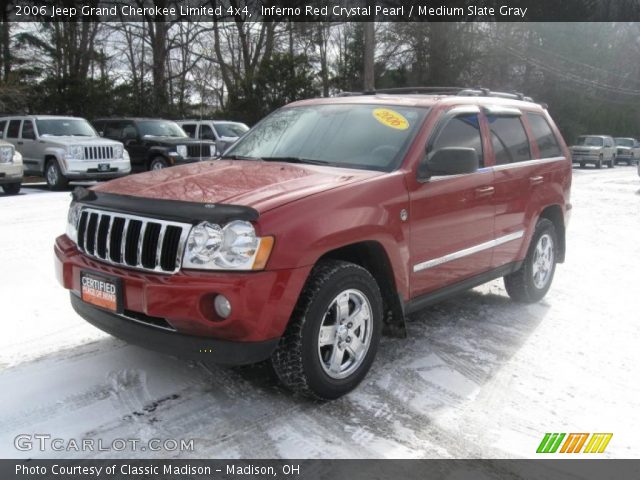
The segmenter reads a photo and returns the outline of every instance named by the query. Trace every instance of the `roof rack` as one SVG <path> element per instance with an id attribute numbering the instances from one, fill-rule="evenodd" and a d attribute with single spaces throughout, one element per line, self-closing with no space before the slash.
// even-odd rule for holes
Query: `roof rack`
<path id="1" fill-rule="evenodd" d="M 469 88 L 469 87 L 419 87 L 404 87 L 380 89 L 360 92 L 342 92 L 337 95 L 341 97 L 382 94 L 430 94 L 435 95 L 437 94 L 463 96 L 483 96 L 503 98 L 532 102 L 534 101 L 532 98 L 521 93 L 502 92 L 492 91 L 486 88 L 478 87 Z"/>

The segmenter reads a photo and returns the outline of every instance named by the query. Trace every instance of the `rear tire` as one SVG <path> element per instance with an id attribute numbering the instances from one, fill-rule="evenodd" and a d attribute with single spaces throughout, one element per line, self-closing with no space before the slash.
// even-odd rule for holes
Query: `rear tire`
<path id="1" fill-rule="evenodd" d="M 21 184 L 19 183 L 13 183 L 9 184 L 6 184 L 2 186 L 4 193 L 8 195 L 14 195 L 18 194 L 21 188 Z"/>
<path id="2" fill-rule="evenodd" d="M 353 390 L 364 378 L 374 360 L 381 332 L 383 312 L 381 294 L 377 283 L 367 270 L 353 263 L 333 260 L 319 262 L 313 269 L 296 305 L 289 324 L 271 359 L 275 371 L 281 382 L 294 391 L 308 397 L 324 400 L 335 399 Z"/>
<path id="3" fill-rule="evenodd" d="M 68 185 L 68 179 L 62 175 L 61 171 L 56 160 L 49 160 L 45 168 L 45 178 L 48 186 L 51 190 L 56 191 L 61 190 Z"/>
<path id="4" fill-rule="evenodd" d="M 614 155 L 610 161 L 608 166 L 610 167 L 608 168 L 614 168 L 616 163 L 616 159 Z"/>
<path id="5" fill-rule="evenodd" d="M 508 294 L 515 301 L 526 303 L 535 303 L 544 297 L 550 288 L 555 271 L 558 249 L 557 234 L 553 223 L 544 217 L 537 222 L 525 260 L 519 270 L 504 277 L 504 283 Z"/>
<path id="6" fill-rule="evenodd" d="M 584 169 L 586 165 L 585 162 L 580 162 L 580 164 L 579 164 L 581 169 Z"/>

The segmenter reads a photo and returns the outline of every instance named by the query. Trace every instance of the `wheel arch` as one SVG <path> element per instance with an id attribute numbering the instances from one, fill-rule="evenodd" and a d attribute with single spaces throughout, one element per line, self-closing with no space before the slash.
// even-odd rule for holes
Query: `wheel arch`
<path id="1" fill-rule="evenodd" d="M 383 321 L 383 331 L 385 335 L 402 338 L 406 337 L 406 328 L 403 307 L 400 296 L 397 290 L 392 264 L 383 245 L 376 241 L 361 241 L 331 250 L 323 254 L 317 262 L 328 259 L 347 261 L 354 263 L 369 271 L 378 284 L 382 295 L 384 316 Z"/>
<path id="2" fill-rule="evenodd" d="M 561 206 L 556 204 L 545 207 L 540 214 L 539 218 L 545 218 L 549 220 L 554 224 L 559 244 L 557 262 L 562 264 L 565 260 L 566 250 L 566 232 L 563 212 Z"/>

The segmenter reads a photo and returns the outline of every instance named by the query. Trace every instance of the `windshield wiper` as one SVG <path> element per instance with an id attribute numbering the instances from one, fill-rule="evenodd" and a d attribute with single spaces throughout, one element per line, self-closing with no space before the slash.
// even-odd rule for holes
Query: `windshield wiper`
<path id="1" fill-rule="evenodd" d="M 333 165 L 332 163 L 327 161 L 310 159 L 298 157 L 290 156 L 284 156 L 280 157 L 262 157 L 262 160 L 267 161 L 281 162 L 294 163 L 308 164 L 323 165 Z"/>
<path id="2" fill-rule="evenodd" d="M 256 160 L 260 161 L 264 159 L 259 157 L 255 157 L 238 155 L 226 155 L 221 157 L 221 161 L 226 159 L 231 160 Z"/>

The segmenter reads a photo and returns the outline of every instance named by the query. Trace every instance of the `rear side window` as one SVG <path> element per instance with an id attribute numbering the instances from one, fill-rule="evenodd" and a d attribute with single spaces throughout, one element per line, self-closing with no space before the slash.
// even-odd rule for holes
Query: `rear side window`
<path id="1" fill-rule="evenodd" d="M 189 137 L 194 138 L 195 138 L 197 126 L 194 124 L 182 124 L 181 126 L 183 130 L 187 133 Z"/>
<path id="2" fill-rule="evenodd" d="M 8 127 L 7 134 L 7 138 L 15 138 L 17 139 L 19 135 L 20 129 L 21 120 L 11 120 Z"/>
<path id="3" fill-rule="evenodd" d="M 547 121 L 542 114 L 527 113 L 527 117 L 531 128 L 532 133 L 538 146 L 541 158 L 549 158 L 561 156 L 562 154 L 556 138 L 551 129 Z"/>
<path id="4" fill-rule="evenodd" d="M 2 120 L 4 121 L 0 121 L 0 138 L 3 138 L 4 136 L 4 132 L 6 125 L 6 120 Z"/>
<path id="5" fill-rule="evenodd" d="M 489 124 L 496 165 L 506 164 L 524 161 L 531 160 L 530 145 L 523 126 L 519 116 L 495 116 L 491 115 L 487 117 Z"/>
<path id="6" fill-rule="evenodd" d="M 476 114 L 465 114 L 453 118 L 445 125 L 436 138 L 431 148 L 432 151 L 448 147 L 457 147 L 474 148 L 478 154 L 479 166 L 484 166 L 482 144 L 478 115 Z"/>
<path id="7" fill-rule="evenodd" d="M 215 140 L 216 138 L 214 133 L 212 129 L 209 125 L 203 124 L 200 128 L 200 137 L 201 139 L 210 140 Z"/>

